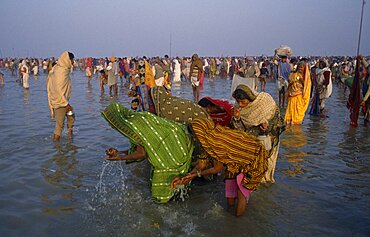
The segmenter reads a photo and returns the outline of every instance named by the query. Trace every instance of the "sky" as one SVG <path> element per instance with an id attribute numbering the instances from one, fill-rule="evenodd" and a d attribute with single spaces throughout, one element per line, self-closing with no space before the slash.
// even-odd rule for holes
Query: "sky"
<path id="1" fill-rule="evenodd" d="M 0 57 L 56 57 L 66 50 L 73 52 L 76 58 L 89 57 L 122 56 L 163 56 L 167 54 L 171 56 L 191 56 L 194 52 L 201 56 L 215 56 L 274 55 L 274 49 L 282 45 L 290 46 L 295 56 L 338 55 L 351 56 L 356 55 L 359 35 L 362 0 L 130 0 L 0 0 Z M 364 55 L 370 55 L 370 2 L 366 2 L 364 12 L 360 52 Z"/>

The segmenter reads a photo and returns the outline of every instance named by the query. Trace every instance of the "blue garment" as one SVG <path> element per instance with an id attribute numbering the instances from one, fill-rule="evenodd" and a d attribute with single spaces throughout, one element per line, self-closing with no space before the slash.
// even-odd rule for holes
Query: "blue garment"
<path id="1" fill-rule="evenodd" d="M 285 78 L 283 79 L 288 80 L 289 78 L 290 73 L 291 71 L 290 64 L 286 62 L 282 63 L 284 62 L 279 62 L 280 70 L 280 75 L 278 76 Z"/>
<path id="2" fill-rule="evenodd" d="M 309 114 L 312 115 L 316 116 L 320 115 L 319 97 L 319 96 L 318 92 L 317 94 L 316 92 L 315 95 L 311 102 L 312 104 L 311 103 L 311 108 Z"/>

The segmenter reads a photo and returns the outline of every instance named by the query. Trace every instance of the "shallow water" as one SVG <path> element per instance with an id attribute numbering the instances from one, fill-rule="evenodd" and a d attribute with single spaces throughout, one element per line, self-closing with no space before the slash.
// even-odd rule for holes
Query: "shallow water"
<path id="1" fill-rule="evenodd" d="M 224 196 L 224 187 L 221 175 L 212 181 L 197 180 L 192 184 L 189 198 L 184 201 L 173 201 L 165 205 L 152 203 L 149 185 L 149 165 L 145 162 L 127 164 L 123 162 L 108 162 L 104 160 L 106 148 L 113 146 L 123 150 L 129 147 L 128 140 L 110 127 L 99 113 L 112 102 L 118 101 L 129 107 L 126 87 L 120 87 L 118 99 L 110 98 L 108 94 L 101 95 L 96 78 L 89 86 L 83 72 L 77 71 L 72 74 L 72 105 L 75 109 L 76 117 L 74 137 L 71 141 L 64 131 L 61 141 L 55 144 L 52 140 L 54 121 L 49 118 L 45 83 L 46 77 L 42 74 L 36 78 L 30 75 L 30 90 L 24 90 L 9 73 L 5 73 L 5 85 L 0 87 L 0 236 L 370 236 L 370 160 L 369 129 L 361 125 L 357 128 L 349 127 L 349 113 L 345 106 L 347 97 L 341 88 L 334 86 L 332 96 L 327 102 L 328 118 L 306 117 L 303 125 L 290 127 L 283 135 L 275 174 L 276 184 L 263 186 L 253 193 L 244 217 L 234 218 L 232 210 L 227 209 Z M 206 79 L 201 95 L 229 99 L 231 81 Z M 184 82 L 173 86 L 173 95 L 192 99 L 191 85 Z M 275 83 L 269 82 L 266 89 L 276 98 Z"/>

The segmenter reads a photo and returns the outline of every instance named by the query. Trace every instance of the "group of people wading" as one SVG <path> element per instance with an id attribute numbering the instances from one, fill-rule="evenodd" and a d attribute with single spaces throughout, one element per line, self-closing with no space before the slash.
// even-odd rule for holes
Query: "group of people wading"
<path id="1" fill-rule="evenodd" d="M 188 62 L 185 78 L 192 84 L 194 100 L 171 96 L 171 82 L 179 81 L 182 74 L 179 59 L 174 59 L 172 64 L 167 56 L 163 59 L 156 58 L 149 60 L 145 57 L 132 60 L 130 65 L 115 57 L 105 61 L 105 65 L 93 69 L 93 60 L 88 57 L 86 73 L 90 81 L 94 70 L 101 73 L 100 86 L 104 94 L 104 85 L 108 84 L 111 95 L 117 96 L 117 85 L 118 77 L 125 77 L 125 82 L 130 88 L 129 96 L 133 97 L 131 109 L 114 102 L 101 113 L 107 122 L 130 141 L 131 147 L 125 151 L 119 151 L 115 148 L 107 148 L 106 159 L 111 161 L 128 160 L 140 161 L 147 159 L 152 166 L 151 179 L 151 189 L 153 200 L 159 203 L 166 203 L 184 191 L 192 180 L 217 174 L 223 173 L 225 180 L 225 196 L 230 207 L 235 207 L 235 215 L 240 217 L 244 213 L 251 194 L 262 183 L 275 183 L 274 174 L 280 143 L 280 137 L 286 125 L 302 124 L 306 111 L 311 103 L 310 115 L 322 115 L 325 110 L 325 100 L 330 97 L 332 84 L 339 74 L 339 82 L 346 86 L 352 79 L 346 64 L 342 64 L 343 71 L 332 73 L 333 68 L 326 59 L 315 60 L 290 58 L 290 55 L 277 55 L 271 62 L 263 59 L 260 67 L 251 56 L 235 62 L 233 69 L 227 59 L 215 67 L 215 58 L 202 59 L 195 53 Z M 64 122 L 66 117 L 69 134 L 72 135 L 74 120 L 73 108 L 69 102 L 71 90 L 70 72 L 77 63 L 72 53 L 65 51 L 52 66 L 48 74 L 47 89 L 50 113 L 56 120 L 54 140 L 59 140 L 64 127 Z M 233 76 L 231 95 L 236 104 L 231 104 L 228 100 L 206 97 L 200 98 L 199 88 L 206 73 L 212 81 L 218 69 L 218 75 L 227 75 L 232 68 Z M 361 62 L 363 90 L 362 104 L 365 109 L 365 121 L 369 121 L 369 79 L 367 62 L 363 57 L 358 57 L 357 62 Z M 276 103 L 271 95 L 264 90 L 267 78 L 276 79 L 280 102 Z M 27 73 L 27 62 L 22 60 L 21 73 Z M 23 77 L 23 83 L 28 84 L 24 87 L 29 89 L 27 77 Z M 284 120 L 281 111 L 286 105 Z M 258 93 L 258 82 L 262 83 Z"/>

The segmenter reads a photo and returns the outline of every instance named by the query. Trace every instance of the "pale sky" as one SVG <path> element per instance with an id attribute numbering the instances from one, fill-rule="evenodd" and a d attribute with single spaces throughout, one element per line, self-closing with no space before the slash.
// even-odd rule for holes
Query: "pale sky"
<path id="1" fill-rule="evenodd" d="M 352 56 L 356 54 L 359 32 L 362 0 L 216 0 L 50 0 L 0 0 L 0 57 L 40 57 L 59 56 L 65 49 L 73 52 L 77 58 L 89 56 L 102 57 L 114 55 L 119 56 L 162 56 L 166 54 L 173 56 L 189 56 L 196 52 L 201 56 L 213 56 L 274 55 L 274 49 L 283 44 L 291 46 L 294 55 L 345 55 Z M 370 55 L 370 2 L 365 5 L 360 52 L 364 55 Z"/>

